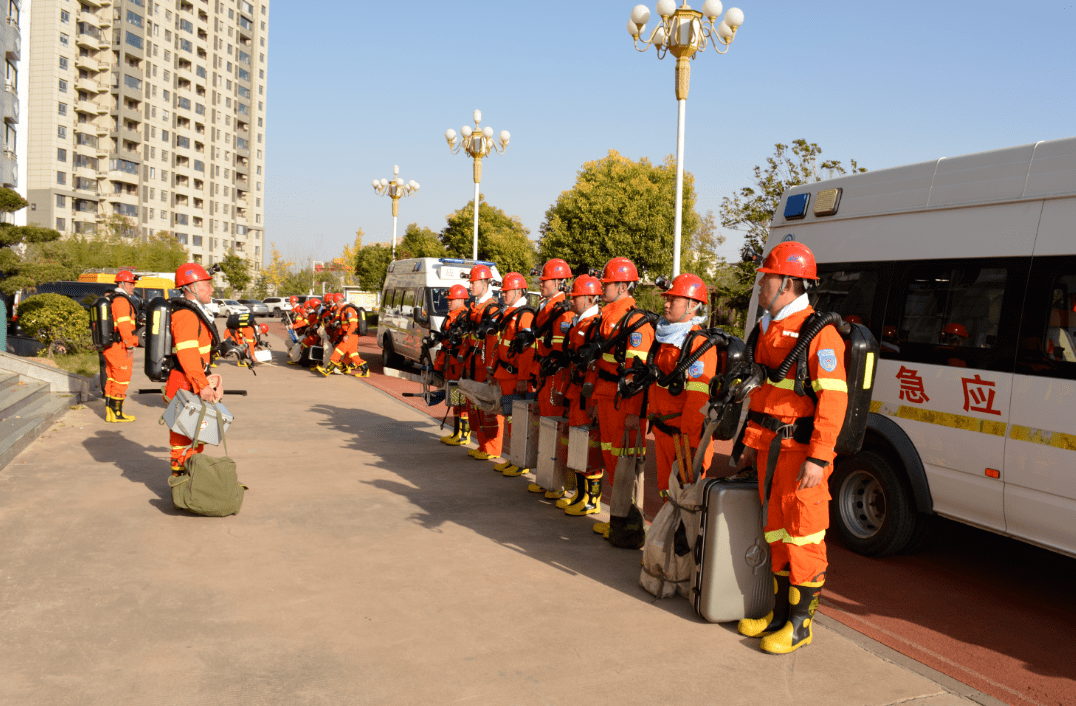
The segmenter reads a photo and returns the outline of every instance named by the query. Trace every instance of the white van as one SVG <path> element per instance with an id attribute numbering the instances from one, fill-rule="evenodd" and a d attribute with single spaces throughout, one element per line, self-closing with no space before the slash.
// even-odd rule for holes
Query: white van
<path id="1" fill-rule="evenodd" d="M 421 341 L 431 330 L 438 331 L 448 311 L 448 293 L 453 284 L 468 285 L 470 271 L 477 263 L 490 266 L 495 284 L 494 290 L 499 291 L 501 277 L 494 263 L 467 259 L 437 258 L 413 258 L 393 261 L 389 266 L 382 292 L 376 337 L 378 343 L 384 350 L 384 363 L 389 366 L 397 366 L 404 360 L 421 363 Z"/>
<path id="2" fill-rule="evenodd" d="M 815 308 L 856 318 L 871 329 L 881 346 L 865 446 L 857 456 L 839 459 L 830 482 L 832 526 L 852 549 L 867 555 L 886 555 L 913 547 L 929 533 L 933 515 L 941 515 L 1076 557 L 1076 137 L 865 173 L 794 187 L 784 194 L 772 222 L 767 251 L 782 241 L 798 240 L 812 249 L 819 264 L 820 281 L 810 297 Z M 755 321 L 757 292 L 748 314 Z"/>

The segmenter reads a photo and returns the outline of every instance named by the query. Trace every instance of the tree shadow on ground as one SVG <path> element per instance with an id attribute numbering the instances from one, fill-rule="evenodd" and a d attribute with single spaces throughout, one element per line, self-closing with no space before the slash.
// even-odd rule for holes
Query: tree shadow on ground
<path id="1" fill-rule="evenodd" d="M 466 454 L 466 447 L 450 447 L 438 442 L 437 420 L 398 421 L 370 410 L 348 409 L 327 405 L 316 405 L 310 410 L 325 417 L 320 423 L 346 435 L 350 449 L 375 457 L 371 464 L 400 476 L 400 481 L 383 478 L 359 481 L 375 488 L 404 497 L 417 509 L 409 520 L 432 532 L 441 532 L 446 523 L 465 527 L 501 546 L 572 575 L 583 576 L 638 599 L 651 603 L 682 619 L 698 621 L 689 604 L 681 598 L 657 600 L 638 585 L 641 552 L 614 548 L 590 529 L 599 517 L 568 517 L 548 499 L 527 491 L 528 477 L 507 478 L 492 469 L 492 462 L 475 460 Z"/>
<path id="2" fill-rule="evenodd" d="M 87 451 L 98 463 L 115 466 L 120 469 L 122 476 L 133 482 L 142 483 L 156 495 L 149 503 L 166 514 L 174 515 L 179 513 L 174 507 L 168 482 L 170 467 L 167 459 L 169 451 L 167 446 L 145 446 L 125 437 L 120 431 L 99 431 L 82 442 Z"/>

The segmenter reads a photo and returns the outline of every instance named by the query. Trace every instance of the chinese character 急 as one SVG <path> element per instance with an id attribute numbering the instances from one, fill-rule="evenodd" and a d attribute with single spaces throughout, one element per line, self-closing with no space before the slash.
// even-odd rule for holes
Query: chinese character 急
<path id="1" fill-rule="evenodd" d="M 900 385 L 899 398 L 915 404 L 921 404 L 929 401 L 930 398 L 926 395 L 923 384 L 922 378 L 918 375 L 917 371 L 902 366 L 895 377 L 900 381 Z"/>
<path id="2" fill-rule="evenodd" d="M 977 373 L 974 378 L 961 378 L 964 391 L 964 410 L 991 414 L 1002 415 L 1001 411 L 993 408 L 993 402 L 995 398 L 995 382 L 982 379 Z"/>

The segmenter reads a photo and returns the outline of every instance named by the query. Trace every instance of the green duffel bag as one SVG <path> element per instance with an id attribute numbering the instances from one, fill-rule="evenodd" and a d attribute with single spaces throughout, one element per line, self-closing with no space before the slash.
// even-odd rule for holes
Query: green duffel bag
<path id="1" fill-rule="evenodd" d="M 194 454 L 186 461 L 184 474 L 170 477 L 169 482 L 174 506 L 197 515 L 219 517 L 237 514 L 241 508 L 246 487 L 238 482 L 235 462 L 227 456 L 221 457 L 210 457 L 203 454 Z M 218 427 L 226 454 L 227 450 L 223 429 L 223 422 L 218 411 L 217 416 Z M 205 413 L 204 407 L 195 428 L 200 430 Z M 192 442 L 192 449 L 197 441 Z"/>

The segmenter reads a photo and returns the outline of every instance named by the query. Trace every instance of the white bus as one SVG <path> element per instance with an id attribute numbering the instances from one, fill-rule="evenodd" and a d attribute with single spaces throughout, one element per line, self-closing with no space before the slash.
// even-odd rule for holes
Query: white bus
<path id="1" fill-rule="evenodd" d="M 832 527 L 851 548 L 863 554 L 881 556 L 912 548 L 927 536 L 936 514 L 1076 557 L 1076 137 L 876 171 L 795 187 L 784 194 L 773 220 L 766 251 L 782 241 L 795 240 L 814 250 L 821 279 L 810 297 L 816 309 L 836 312 L 869 326 L 881 346 L 865 446 L 857 456 L 839 459 L 830 482 Z M 749 321 L 754 322 L 757 302 L 752 300 Z"/>

